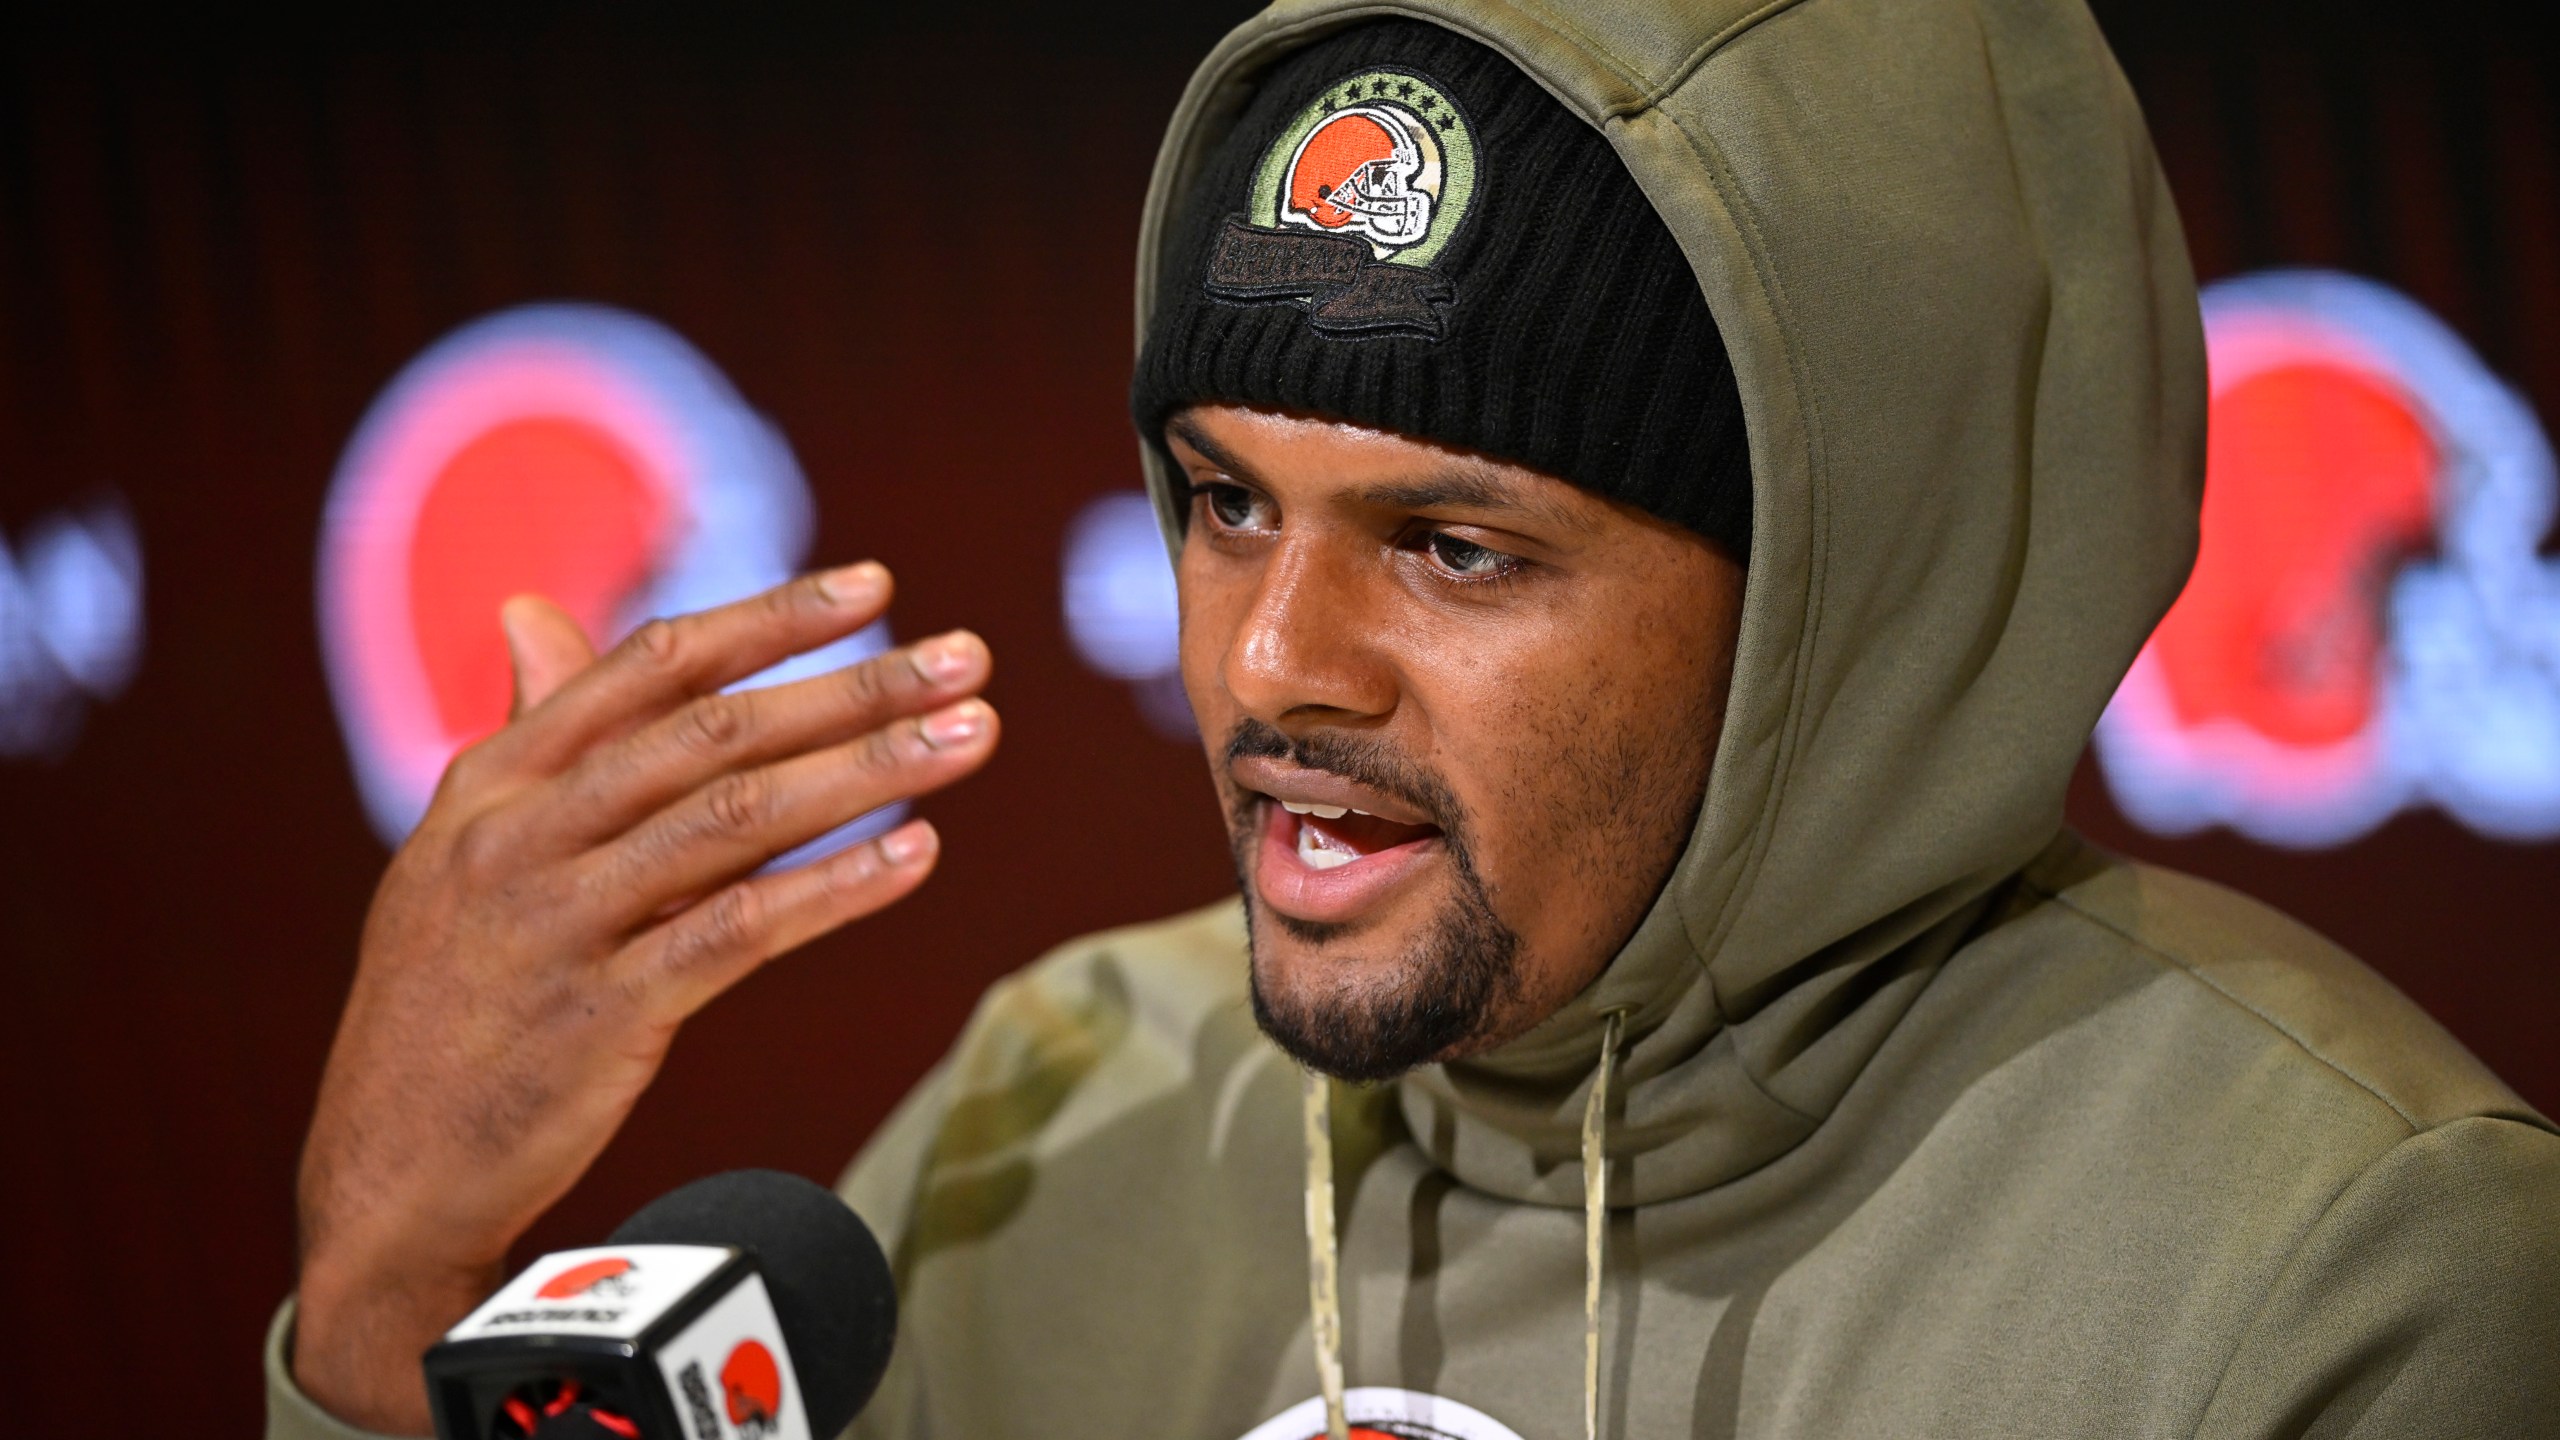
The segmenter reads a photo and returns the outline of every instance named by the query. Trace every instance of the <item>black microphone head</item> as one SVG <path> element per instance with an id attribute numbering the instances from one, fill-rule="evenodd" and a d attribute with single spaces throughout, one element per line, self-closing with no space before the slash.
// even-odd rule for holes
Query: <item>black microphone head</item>
<path id="1" fill-rule="evenodd" d="M 615 1231 L 607 1243 L 735 1246 L 752 1252 L 758 1261 L 802 1391 L 802 1404 L 814 1436 L 834 1437 L 853 1419 L 878 1385 L 893 1349 L 897 1302 L 890 1268 L 877 1242 L 861 1219 L 834 1193 L 796 1174 L 742 1169 L 690 1183 L 646 1205 Z"/>

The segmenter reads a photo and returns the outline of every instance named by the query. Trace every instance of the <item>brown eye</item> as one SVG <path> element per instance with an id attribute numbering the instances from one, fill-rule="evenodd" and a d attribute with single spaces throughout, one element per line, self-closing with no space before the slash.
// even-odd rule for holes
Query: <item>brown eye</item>
<path id="1" fill-rule="evenodd" d="M 1427 539 L 1426 547 L 1433 559 L 1442 569 L 1455 576 L 1467 579 L 1491 579 L 1507 574 L 1520 563 L 1515 557 L 1443 532 L 1436 532 Z"/>
<path id="2" fill-rule="evenodd" d="M 1215 523 L 1226 529 L 1253 529 L 1266 524 L 1261 497 L 1243 487 L 1225 484 L 1209 483 L 1195 487 L 1195 493 L 1200 496 Z"/>

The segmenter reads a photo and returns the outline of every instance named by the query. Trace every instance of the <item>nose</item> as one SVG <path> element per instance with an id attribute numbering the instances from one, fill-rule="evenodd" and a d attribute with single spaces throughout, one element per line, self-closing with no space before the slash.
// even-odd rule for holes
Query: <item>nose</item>
<path id="1" fill-rule="evenodd" d="M 1220 665 L 1221 683 L 1244 713 L 1293 735 L 1315 725 L 1374 724 L 1394 712 L 1399 690 L 1394 669 L 1384 658 L 1379 631 L 1387 614 L 1386 597 L 1369 594 L 1372 582 L 1351 558 L 1337 555 L 1323 537 L 1281 540 L 1261 569 Z"/>

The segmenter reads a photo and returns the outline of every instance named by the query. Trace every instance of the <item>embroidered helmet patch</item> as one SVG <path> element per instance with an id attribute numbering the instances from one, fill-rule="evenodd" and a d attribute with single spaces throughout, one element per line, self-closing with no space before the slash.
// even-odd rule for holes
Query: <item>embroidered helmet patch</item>
<path id="1" fill-rule="evenodd" d="M 1433 263 L 1463 224 L 1479 182 L 1474 137 L 1463 112 L 1437 83 L 1413 71 L 1379 67 L 1342 78 L 1302 109 L 1270 143 L 1254 173 L 1244 216 L 1229 220 L 1213 243 L 1206 285 L 1212 297 L 1247 303 L 1283 301 L 1303 305 L 1317 331 L 1342 336 L 1402 334 L 1437 339 L 1455 287 Z"/>
<path id="2" fill-rule="evenodd" d="M 1378 69 L 1348 77 L 1311 103 L 1281 132 L 1257 171 L 1248 206 L 1249 218 L 1263 226 L 1293 226 L 1365 237 L 1376 259 L 1412 266 L 1428 265 L 1461 223 L 1476 185 L 1473 134 L 1453 102 L 1434 81 L 1402 70 Z"/>

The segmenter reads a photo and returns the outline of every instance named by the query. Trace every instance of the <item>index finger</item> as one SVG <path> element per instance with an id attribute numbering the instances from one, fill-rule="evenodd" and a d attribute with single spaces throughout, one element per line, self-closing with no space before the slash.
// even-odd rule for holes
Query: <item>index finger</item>
<path id="1" fill-rule="evenodd" d="M 683 703 L 859 630 L 884 614 L 894 588 L 887 569 L 867 561 L 795 579 L 754 596 L 706 611 L 646 622 L 535 708 L 484 743 L 486 765 L 552 774 L 598 743 L 638 728 Z"/>

